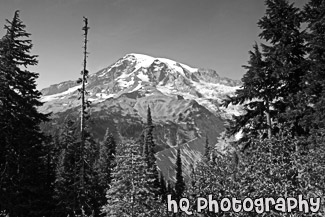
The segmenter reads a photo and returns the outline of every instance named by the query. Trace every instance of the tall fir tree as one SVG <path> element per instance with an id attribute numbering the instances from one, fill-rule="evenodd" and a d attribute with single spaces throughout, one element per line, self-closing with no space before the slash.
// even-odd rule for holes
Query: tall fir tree
<path id="1" fill-rule="evenodd" d="M 147 114 L 147 119 L 146 132 L 144 144 L 144 156 L 146 160 L 147 164 L 146 177 L 147 175 L 146 182 L 147 182 L 151 192 L 156 196 L 157 200 L 160 195 L 161 188 L 160 190 L 160 188 L 159 175 L 157 167 L 156 159 L 155 154 L 155 146 L 156 146 L 153 139 L 153 130 L 154 126 L 153 126 L 150 107 L 148 105 Z"/>
<path id="2" fill-rule="evenodd" d="M 270 107 L 272 102 L 275 98 L 276 92 L 275 83 L 276 85 L 276 79 L 272 78 L 271 73 L 267 69 L 267 65 L 263 59 L 263 54 L 261 53 L 257 44 L 255 44 L 252 51 L 250 51 L 250 59 L 247 66 L 242 66 L 248 70 L 242 78 L 243 86 L 235 92 L 235 96 L 227 98 L 222 104 L 227 107 L 230 103 L 235 105 L 242 104 L 245 111 L 243 115 L 238 116 L 234 116 L 234 119 L 228 130 L 228 134 L 233 135 L 239 132 L 241 132 L 247 136 L 257 137 L 259 134 L 263 134 L 267 131 L 269 139 L 271 136 L 271 112 Z"/>
<path id="3" fill-rule="evenodd" d="M 159 206 L 156 201 L 155 196 L 150 190 L 150 188 L 145 180 L 146 178 L 146 171 L 147 167 L 145 159 L 140 151 L 140 145 L 132 141 L 125 141 L 119 145 L 116 158 L 116 166 L 113 173 L 113 179 L 107 192 L 107 203 L 103 208 L 103 212 L 108 216 L 134 216 L 132 217 L 141 216 L 154 216 Z"/>
<path id="4" fill-rule="evenodd" d="M 19 15 L 19 11 L 16 11 L 12 21 L 6 20 L 7 24 L 5 26 L 6 34 L 0 41 L 0 129 L 0 136 L 2 139 L 0 151 L 0 206 L 2 210 L 6 210 L 10 216 L 41 216 L 45 214 L 47 207 L 43 205 L 45 201 L 50 200 L 43 194 L 47 191 L 45 186 L 46 180 L 45 172 L 46 168 L 44 156 L 47 154 L 42 143 L 46 139 L 40 128 L 41 123 L 48 120 L 48 114 L 43 114 L 38 111 L 38 107 L 42 105 L 40 98 L 41 93 L 36 88 L 36 79 L 39 77 L 37 73 L 29 71 L 27 67 L 37 65 L 37 56 L 31 54 L 32 44 L 30 38 L 30 33 L 25 32 L 26 27 L 20 19 Z"/>
<path id="5" fill-rule="evenodd" d="M 81 188 L 85 188 L 85 164 L 87 160 L 85 157 L 86 153 L 85 154 L 86 146 L 86 133 L 87 135 L 85 122 L 89 117 L 89 113 L 88 115 L 87 109 L 90 105 L 90 101 L 87 101 L 86 96 L 88 92 L 86 91 L 86 87 L 88 75 L 89 73 L 87 69 L 87 60 L 88 54 L 87 50 L 88 38 L 88 31 L 89 29 L 88 24 L 88 20 L 85 16 L 84 19 L 84 26 L 82 29 L 84 32 L 83 59 L 83 69 L 81 73 L 82 77 L 77 81 L 77 83 L 81 83 L 81 87 L 78 89 L 80 93 L 81 104 L 80 115 L 80 137 L 81 143 L 80 141 L 81 149 L 82 160 L 81 175 L 80 173 L 81 179 Z"/>
<path id="6" fill-rule="evenodd" d="M 229 170 L 224 168 L 220 164 L 217 166 L 203 160 L 196 163 L 195 169 L 194 166 L 190 178 L 191 183 L 185 191 L 185 197 L 188 198 L 193 206 L 191 207 L 193 212 L 194 216 L 217 216 L 213 212 L 209 213 L 208 209 L 204 210 L 199 213 L 197 211 L 196 204 L 198 203 L 197 199 L 201 197 L 207 199 L 209 194 L 214 196 L 214 199 L 220 200 L 224 197 L 229 197 L 230 195 L 224 194 L 224 190 L 228 190 L 218 186 L 222 185 L 226 181 L 225 178 L 230 178 L 231 174 Z M 210 192 L 218 192 L 217 194 Z"/>
<path id="7" fill-rule="evenodd" d="M 144 156 L 148 154 L 147 151 L 149 150 L 146 150 L 145 145 L 145 128 L 141 133 L 139 137 L 137 142 L 140 144 L 140 151 L 142 154 Z"/>
<path id="8" fill-rule="evenodd" d="M 85 16 L 83 19 L 84 23 L 82 30 L 84 31 L 83 52 L 83 69 L 81 73 L 82 77 L 76 82 L 81 84 L 81 87 L 77 90 L 79 90 L 81 103 L 80 106 L 80 136 L 79 143 L 80 157 L 79 161 L 80 165 L 80 170 L 78 170 L 78 183 L 80 191 L 78 197 L 79 202 L 80 200 L 79 206 L 76 210 L 80 213 L 82 211 L 88 214 L 95 212 L 95 215 L 97 215 L 99 207 L 98 198 L 98 183 L 96 167 L 98 158 L 99 151 L 99 147 L 97 142 L 93 138 L 86 121 L 90 119 L 89 108 L 91 102 L 85 97 L 88 93 L 86 86 L 89 73 L 87 69 L 87 61 L 88 53 L 87 49 L 88 43 L 88 20 Z"/>
<path id="9" fill-rule="evenodd" d="M 60 147 L 60 151 L 57 162 L 55 192 L 55 198 L 57 202 L 55 213 L 58 215 L 67 215 L 74 216 L 82 214 L 83 212 L 88 215 L 94 213 L 95 217 L 99 215 L 100 205 L 100 200 L 105 194 L 101 189 L 99 184 L 100 180 L 98 176 L 99 172 L 97 169 L 97 162 L 99 154 L 99 150 L 97 150 L 97 144 L 87 132 L 85 135 L 85 145 L 86 151 L 82 152 L 81 146 L 79 138 L 78 122 L 71 119 L 67 119 L 65 125 L 60 134 L 61 135 L 58 146 Z M 85 164 L 82 163 L 85 158 Z"/>
<path id="10" fill-rule="evenodd" d="M 153 138 L 153 129 L 154 127 L 152 122 L 151 111 L 149 106 L 148 105 L 147 112 L 147 123 L 145 129 L 146 127 L 145 142 L 145 150 L 144 148 L 145 156 L 147 161 L 148 167 L 151 167 L 154 163 L 156 160 L 154 155 L 155 153 L 155 144 Z"/>
<path id="11" fill-rule="evenodd" d="M 96 170 L 97 186 L 96 188 L 97 196 L 96 200 L 98 205 L 96 212 L 100 210 L 99 208 L 106 204 L 107 199 L 106 198 L 106 191 L 108 190 L 112 180 L 112 172 L 116 164 L 115 160 L 116 152 L 116 144 L 115 140 L 113 136 L 109 131 L 108 128 L 104 137 L 104 141 L 100 144 L 99 153 L 99 158 L 97 162 L 96 163 Z M 98 216 L 99 213 L 94 213 L 95 216 Z"/>
<path id="12" fill-rule="evenodd" d="M 176 175 L 175 192 L 175 198 L 178 202 L 183 196 L 183 192 L 184 193 L 186 187 L 183 175 L 182 164 L 181 156 L 181 152 L 180 148 L 177 149 L 176 164 Z"/>
<path id="13" fill-rule="evenodd" d="M 211 149 L 209 145 L 209 140 L 207 134 L 206 136 L 205 147 L 204 158 L 206 161 L 210 161 L 211 159 Z"/>
<path id="14" fill-rule="evenodd" d="M 148 104 L 147 111 L 147 127 L 150 128 L 148 127 L 153 126 L 153 124 L 152 119 L 150 106 Z"/>
<path id="15" fill-rule="evenodd" d="M 163 175 L 161 171 L 160 176 L 160 190 L 161 200 L 164 204 L 167 200 L 167 193 L 168 195 L 167 189 L 167 185 Z"/>
<path id="16" fill-rule="evenodd" d="M 273 132 L 276 129 L 275 122 L 278 126 L 283 125 L 289 125 L 292 135 L 299 135 L 306 133 L 300 125 L 305 109 L 296 105 L 301 105 L 301 95 L 303 91 L 304 83 L 304 78 L 307 67 L 305 59 L 306 50 L 304 46 L 305 41 L 304 34 L 301 30 L 302 18 L 300 10 L 286 0 L 266 0 L 265 3 L 267 7 L 265 15 L 259 20 L 258 25 L 262 30 L 259 37 L 267 43 L 261 44 L 262 48 L 262 53 L 255 43 L 254 50 L 250 52 L 250 58 L 248 66 L 243 66 L 248 70 L 242 79 L 243 83 L 242 88 L 237 91 L 234 97 L 230 97 L 224 101 L 223 105 L 228 106 L 230 103 L 235 104 L 240 104 L 244 106 L 244 114 L 235 117 L 228 130 L 228 133 L 233 134 L 242 131 L 245 136 L 242 140 L 246 140 L 250 137 L 271 138 Z"/>
<path id="17" fill-rule="evenodd" d="M 324 135 L 325 131 L 324 117 L 325 103 L 325 35 L 325 2 L 318 0 L 310 0 L 306 5 L 304 9 L 304 18 L 307 24 L 307 29 L 306 33 L 308 53 L 309 53 L 308 59 L 309 67 L 310 67 L 305 77 L 306 91 L 306 100 L 305 104 L 310 105 L 309 109 L 309 113 L 305 120 L 305 125 L 310 127 L 320 133 Z"/>
<path id="18" fill-rule="evenodd" d="M 272 106 L 276 112 L 275 116 L 273 121 L 283 125 L 287 125 L 292 136 L 298 136 L 307 133 L 301 125 L 301 121 L 304 115 L 305 108 L 301 102 L 305 84 L 304 77 L 308 68 L 305 59 L 306 52 L 305 43 L 305 33 L 300 29 L 303 21 L 301 11 L 287 0 L 266 0 L 265 2 L 267 7 L 265 15 L 259 20 L 258 25 L 262 31 L 258 36 L 269 44 L 262 44 L 263 54 L 267 66 L 267 70 L 271 73 L 271 77 L 277 81 L 272 89 L 277 91 L 275 97 L 272 102 Z"/>
<path id="19" fill-rule="evenodd" d="M 78 142 L 77 131 L 75 122 L 70 119 L 66 119 L 63 131 L 60 133 L 60 137 L 57 145 L 60 149 L 60 152 L 58 156 L 56 171 L 55 192 L 55 199 L 57 203 L 54 215 L 59 216 L 67 215 L 74 216 L 80 206 L 80 202 L 79 198 L 80 192 L 80 187 L 78 184 L 80 181 L 80 177 L 77 172 L 81 170 L 80 169 L 81 155 L 79 145 L 80 147 L 80 142 Z"/>

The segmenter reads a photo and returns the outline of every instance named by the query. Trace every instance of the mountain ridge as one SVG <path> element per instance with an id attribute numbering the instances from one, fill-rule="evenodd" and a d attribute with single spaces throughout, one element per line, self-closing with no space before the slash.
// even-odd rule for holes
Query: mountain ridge
<path id="1" fill-rule="evenodd" d="M 157 146 L 157 163 L 161 171 L 172 180 L 174 175 L 170 170 L 174 165 L 175 147 L 180 144 L 185 165 L 185 173 L 189 175 L 189 170 L 192 164 L 199 160 L 204 150 L 204 138 L 207 134 L 212 147 L 216 144 L 219 136 L 224 130 L 225 121 L 234 113 L 238 113 L 237 109 L 222 109 L 219 105 L 221 101 L 226 95 L 234 93 L 241 83 L 232 79 L 222 78 L 213 70 L 207 70 L 196 68 L 165 58 L 158 58 L 145 55 L 132 53 L 126 55 L 107 67 L 89 76 L 86 88 L 89 93 L 87 97 L 92 103 L 90 111 L 93 122 L 89 124 L 91 131 L 97 139 L 101 140 L 107 128 L 115 133 L 115 137 L 122 136 L 136 139 L 142 131 L 146 116 L 146 108 L 150 106 L 155 127 L 154 135 Z M 45 104 L 39 109 L 43 112 L 52 112 L 52 122 L 43 128 L 52 131 L 62 125 L 66 116 L 72 116 L 77 118 L 80 105 L 78 98 L 78 90 L 80 86 L 74 81 L 65 81 L 42 90 L 42 100 Z"/>
<path id="2" fill-rule="evenodd" d="M 179 63 L 175 61 L 165 58 L 156 57 L 152 57 L 148 55 L 132 53 L 128 53 L 130 54 L 127 54 L 123 57 L 119 59 L 114 63 L 109 66 L 102 69 L 95 73 L 91 74 L 90 73 L 90 77 L 97 76 L 101 77 L 105 75 L 104 73 L 108 71 L 114 66 L 118 63 L 122 61 L 126 58 L 131 56 L 138 57 L 142 57 L 142 62 L 144 58 L 144 57 L 149 58 L 149 62 L 147 59 L 146 64 L 151 61 L 151 65 L 154 61 L 159 60 L 157 61 L 162 60 L 172 65 L 179 65 L 184 67 L 190 71 L 195 72 L 197 72 L 197 75 L 204 79 L 208 78 L 201 75 L 204 74 L 208 74 L 208 77 L 216 76 L 218 78 L 217 82 L 222 82 L 220 83 L 226 84 L 230 86 L 239 86 L 242 82 L 239 80 L 230 79 L 225 77 L 220 77 L 216 71 L 211 69 L 198 68 L 194 68 L 189 66 L 185 64 Z M 49 87 L 42 88 L 40 92 L 44 95 L 42 96 L 50 95 L 62 92 L 67 90 L 72 87 L 77 86 L 76 81 L 77 80 L 68 80 L 70 81 L 65 81 L 55 84 L 50 85 Z M 100 74 L 102 75 L 97 75 Z"/>

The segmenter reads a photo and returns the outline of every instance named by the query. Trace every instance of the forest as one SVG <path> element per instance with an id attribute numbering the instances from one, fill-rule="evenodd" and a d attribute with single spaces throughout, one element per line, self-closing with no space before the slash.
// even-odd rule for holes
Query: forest
<path id="1" fill-rule="evenodd" d="M 249 53 L 241 88 L 226 98 L 220 106 L 239 105 L 243 107 L 244 112 L 228 121 L 227 125 L 226 136 L 230 138 L 239 133 L 243 136 L 239 140 L 230 142 L 231 151 L 224 153 L 218 152 L 206 137 L 205 150 L 201 160 L 193 165 L 190 180 L 184 180 L 182 166 L 181 149 L 177 149 L 175 169 L 176 181 L 167 180 L 157 168 L 155 152 L 154 126 L 149 105 L 142 133 L 134 140 L 121 137 L 117 140 L 108 129 L 102 141 L 95 140 L 87 125 L 91 115 L 89 111 L 91 104 L 87 99 L 87 79 L 89 75 L 87 64 L 88 20 L 84 17 L 83 36 L 83 66 L 80 79 L 80 117 L 66 116 L 64 128 L 50 134 L 42 130 L 41 125 L 51 121 L 51 113 L 39 113 L 38 108 L 43 104 L 40 100 L 42 94 L 37 89 L 36 79 L 40 77 L 38 73 L 30 71 L 28 67 L 38 65 L 37 55 L 32 54 L 33 43 L 17 10 L 11 20 L 6 20 L 5 33 L 0 42 L 0 216 L 18 217 L 29 216 L 63 216 L 107 216 L 111 217 L 136 216 L 160 217 L 171 216 L 189 216 L 179 208 L 175 212 L 168 209 L 167 198 L 171 198 L 177 202 L 186 197 L 193 205 L 197 203 L 198 198 L 208 198 L 212 194 L 214 199 L 220 201 L 224 198 L 250 199 L 267 198 L 289 198 L 320 199 L 320 207 L 316 211 L 295 209 L 289 210 L 285 208 L 281 211 L 272 205 L 268 211 L 260 212 L 256 208 L 249 211 L 239 210 L 220 211 L 216 212 L 206 209 L 199 211 L 193 206 L 188 208 L 194 216 L 325 216 L 325 67 L 325 0 L 311 0 L 300 9 L 287 0 L 265 0 L 265 15 L 257 21 L 261 43 L 256 42 Z"/>

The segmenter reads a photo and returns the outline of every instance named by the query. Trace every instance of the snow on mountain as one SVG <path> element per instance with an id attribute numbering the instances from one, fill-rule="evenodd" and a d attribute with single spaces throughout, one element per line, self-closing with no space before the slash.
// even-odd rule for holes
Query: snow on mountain
<path id="1" fill-rule="evenodd" d="M 109 98 L 117 98 L 124 93 L 132 93 L 136 92 L 141 96 L 147 96 L 152 94 L 153 89 L 167 96 L 177 97 L 182 96 L 184 99 L 195 100 L 201 105 L 205 107 L 212 112 L 220 112 L 219 104 L 225 95 L 234 93 L 237 88 L 239 88 L 240 82 L 234 82 L 230 79 L 222 78 L 213 70 L 207 70 L 196 68 L 165 58 L 158 58 L 142 54 L 131 53 L 126 55 L 110 66 L 96 73 L 92 74 L 88 80 L 87 88 L 90 93 L 89 99 L 94 103 L 103 101 Z M 65 82 L 57 85 L 54 94 L 47 90 L 41 92 L 45 93 L 41 100 L 47 102 L 68 97 L 79 88 L 77 85 L 58 93 L 57 90 L 64 86 Z M 227 110 L 223 109 L 227 114 L 228 111 L 233 114 L 237 112 L 230 109 Z"/>
<path id="2" fill-rule="evenodd" d="M 50 95 L 47 95 L 41 98 L 43 99 L 40 99 L 44 102 L 55 100 L 61 98 L 63 98 L 72 93 L 78 90 L 81 86 L 82 85 L 80 85 L 72 87 L 67 90 L 63 92 Z M 59 84 L 59 87 L 63 85 L 61 84 Z"/>
<path id="3" fill-rule="evenodd" d="M 114 133 L 117 139 L 121 135 L 128 138 L 137 138 L 141 134 L 146 117 L 148 105 L 150 106 L 155 127 L 155 140 L 157 144 L 157 163 L 161 171 L 172 180 L 174 176 L 173 171 L 176 145 L 180 144 L 186 168 L 184 172 L 189 172 L 192 164 L 199 159 L 204 150 L 205 136 L 207 135 L 212 145 L 216 144 L 219 136 L 224 130 L 225 119 L 241 112 L 238 107 L 232 106 L 226 109 L 220 107 L 221 101 L 228 95 L 232 95 L 240 86 L 242 82 L 218 76 L 216 71 L 199 68 L 195 68 L 179 62 L 165 58 L 153 57 L 147 55 L 131 53 L 124 56 L 111 65 L 89 76 L 86 88 L 89 93 L 86 98 L 91 101 L 91 117 L 92 121 L 90 127 L 96 138 L 101 140 L 107 128 Z M 80 86 L 74 81 L 66 81 L 41 90 L 43 95 L 41 99 L 44 103 L 40 110 L 42 112 L 52 112 L 52 122 L 44 127 L 49 130 L 62 126 L 66 116 L 79 116 L 80 103 L 78 90 Z"/>

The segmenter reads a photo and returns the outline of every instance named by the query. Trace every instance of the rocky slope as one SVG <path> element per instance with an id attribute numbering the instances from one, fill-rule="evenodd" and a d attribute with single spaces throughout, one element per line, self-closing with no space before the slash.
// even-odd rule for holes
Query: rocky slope
<path id="1" fill-rule="evenodd" d="M 219 135 L 224 129 L 225 119 L 239 112 L 236 108 L 223 109 L 219 107 L 220 102 L 227 94 L 231 94 L 240 86 L 240 82 L 219 76 L 216 71 L 194 68 L 188 66 L 166 58 L 157 58 L 141 54 L 128 54 L 111 65 L 89 76 L 86 88 L 89 92 L 88 99 L 92 102 L 91 109 L 91 119 L 89 123 L 92 132 L 98 140 L 102 140 L 105 131 L 108 127 L 117 137 L 122 136 L 136 139 L 141 133 L 146 117 L 147 107 L 150 106 L 155 127 L 155 140 L 158 145 L 157 152 L 158 165 L 164 174 L 173 180 L 174 176 L 175 148 L 178 143 L 181 147 L 185 171 L 189 171 L 193 163 L 200 158 L 204 148 L 205 135 L 209 137 L 211 145 L 215 144 Z M 40 108 L 42 112 L 52 112 L 52 122 L 44 126 L 44 130 L 52 130 L 62 125 L 67 116 L 73 117 L 78 115 L 79 109 L 78 91 L 79 85 L 74 81 L 66 81 L 49 87 L 42 90 L 44 105 Z"/>

